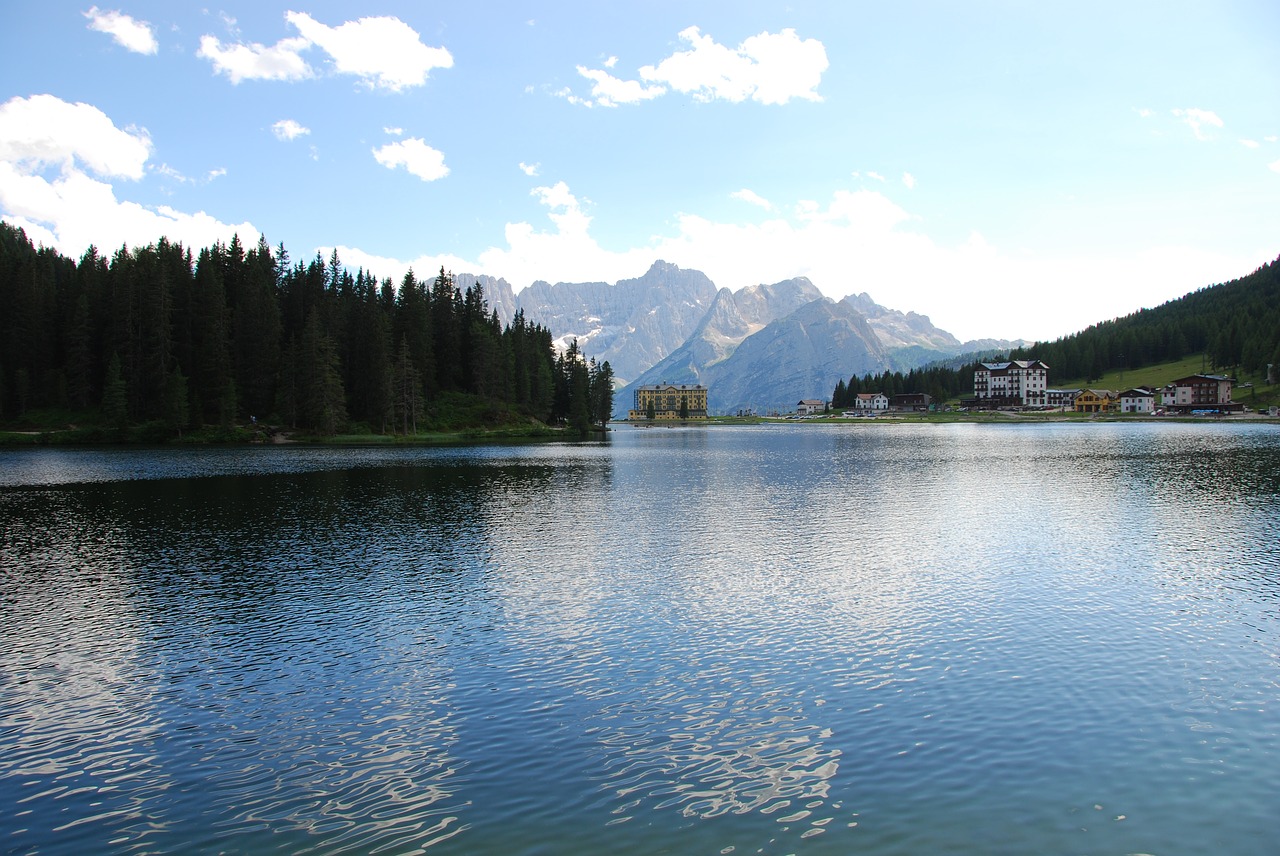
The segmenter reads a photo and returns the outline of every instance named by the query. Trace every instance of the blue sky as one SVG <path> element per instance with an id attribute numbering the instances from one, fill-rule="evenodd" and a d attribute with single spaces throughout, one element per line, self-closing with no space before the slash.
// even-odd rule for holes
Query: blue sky
<path id="1" fill-rule="evenodd" d="M 208 5 L 148 1 L 99 6 L 48 1 L 7 3 L 0 18 L 0 215 L 39 242 L 78 258 L 91 242 L 106 252 L 167 237 L 198 248 L 232 236 L 284 245 L 295 262 L 336 247 L 344 264 L 398 280 L 409 266 L 429 276 L 439 268 L 505 277 L 517 290 L 535 281 L 610 281 L 642 275 L 656 258 L 699 270 L 729 289 L 805 275 L 832 298 L 863 292 L 893 309 L 920 312 L 959 337 L 1050 338 L 1238 276 L 1280 255 L 1280 3 L 1262 2 L 903 2 L 481 2 L 285 3 L 262 0 Z"/>

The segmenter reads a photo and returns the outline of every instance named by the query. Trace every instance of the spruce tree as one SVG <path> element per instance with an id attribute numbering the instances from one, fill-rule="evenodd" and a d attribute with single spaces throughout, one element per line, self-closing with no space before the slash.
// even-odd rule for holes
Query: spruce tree
<path id="1" fill-rule="evenodd" d="M 188 380 L 176 364 L 169 374 L 166 382 L 164 411 L 166 424 L 181 438 L 183 430 L 188 426 L 190 419 L 188 396 Z"/>
<path id="2" fill-rule="evenodd" d="M 122 375 L 121 362 L 118 353 L 113 353 L 107 367 L 103 388 L 102 413 L 105 424 L 110 428 L 116 430 L 122 430 L 128 425 L 128 394 L 127 385 Z"/>

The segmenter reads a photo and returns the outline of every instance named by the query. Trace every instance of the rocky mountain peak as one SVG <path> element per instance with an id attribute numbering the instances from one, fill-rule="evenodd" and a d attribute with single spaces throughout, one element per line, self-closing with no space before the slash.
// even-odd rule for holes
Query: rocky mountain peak
<path id="1" fill-rule="evenodd" d="M 640 276 L 615 282 L 555 283 L 537 281 L 516 295 L 505 280 L 462 274 L 456 278 L 460 289 L 479 282 L 491 306 L 505 324 L 521 309 L 530 321 L 547 327 L 560 345 L 576 338 L 583 353 L 600 361 L 608 360 L 620 385 L 659 381 L 702 383 L 712 387 L 712 412 L 731 412 L 738 409 L 789 409 L 801 398 L 827 397 L 839 379 L 891 369 L 905 370 L 935 360 L 954 356 L 966 348 L 954 336 L 935 327 L 926 315 L 884 308 L 864 292 L 836 301 L 826 298 L 806 276 L 733 290 L 716 287 L 704 273 L 658 259 Z M 623 413 L 630 405 L 629 387 L 624 387 L 615 402 Z"/>

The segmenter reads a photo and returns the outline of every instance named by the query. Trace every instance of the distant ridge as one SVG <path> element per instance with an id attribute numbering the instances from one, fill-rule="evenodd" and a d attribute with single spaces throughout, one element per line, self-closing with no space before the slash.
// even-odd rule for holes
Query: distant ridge
<path id="1" fill-rule="evenodd" d="M 501 321 L 508 324 L 517 311 L 551 330 L 561 347 L 576 338 L 583 353 L 600 361 L 609 360 L 619 387 L 614 413 L 623 414 L 630 406 L 634 384 L 656 382 L 701 383 L 715 387 L 709 399 L 712 413 L 791 409 L 800 398 L 827 398 L 838 380 L 856 374 L 909 369 L 965 353 L 1015 348 L 1025 342 L 992 340 L 965 342 L 934 326 L 927 315 L 884 308 L 864 292 L 832 302 L 805 276 L 733 290 L 717 287 L 703 273 L 658 260 L 643 276 L 610 284 L 602 282 L 571 283 L 538 281 L 517 294 L 506 280 L 462 274 L 455 278 L 462 289 L 478 282 Z"/>

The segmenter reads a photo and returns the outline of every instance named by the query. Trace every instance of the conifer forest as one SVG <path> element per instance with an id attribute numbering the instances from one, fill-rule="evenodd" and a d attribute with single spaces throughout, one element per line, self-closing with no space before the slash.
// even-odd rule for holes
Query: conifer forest
<path id="1" fill-rule="evenodd" d="M 155 436 L 173 436 L 194 428 L 270 422 L 317 435 L 356 432 L 409 435 L 442 428 L 462 409 L 485 424 L 542 423 L 584 433 L 609 419 L 613 399 L 611 367 L 585 358 L 575 343 L 557 351 L 549 330 L 519 314 L 504 327 L 477 283 L 462 291 L 442 268 L 432 281 L 408 272 L 398 284 L 361 269 L 353 275 L 334 253 L 294 263 L 282 245 L 272 249 L 263 238 L 247 249 L 237 238 L 195 251 L 163 239 L 146 247 L 120 248 L 108 257 L 91 246 L 78 261 L 33 245 L 21 229 L 0 222 L 0 418 L 12 423 L 34 408 L 96 414 L 105 428 L 150 425 Z"/>

